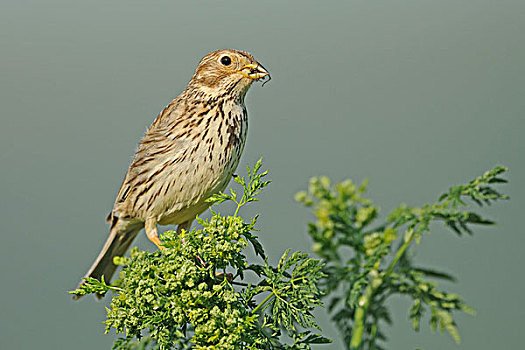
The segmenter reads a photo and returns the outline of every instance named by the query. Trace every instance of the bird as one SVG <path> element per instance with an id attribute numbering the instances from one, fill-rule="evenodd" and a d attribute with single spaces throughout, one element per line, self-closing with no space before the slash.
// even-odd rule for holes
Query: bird
<path id="1" fill-rule="evenodd" d="M 248 118 L 244 100 L 247 92 L 254 81 L 271 79 L 269 72 L 247 52 L 231 49 L 224 49 L 211 52 L 202 58 L 185 89 L 161 111 L 142 138 L 116 197 L 113 208 L 107 218 L 110 228 L 109 235 L 99 254 L 85 276 L 109 282 L 117 267 L 113 262 L 114 257 L 124 255 L 139 232 L 143 227 L 149 240 L 162 250 L 164 246 L 159 238 L 157 225 L 177 225 L 177 233 L 189 229 L 194 219 L 212 204 L 205 200 L 216 193 L 224 190 L 230 181 L 239 162 L 247 136 Z"/>

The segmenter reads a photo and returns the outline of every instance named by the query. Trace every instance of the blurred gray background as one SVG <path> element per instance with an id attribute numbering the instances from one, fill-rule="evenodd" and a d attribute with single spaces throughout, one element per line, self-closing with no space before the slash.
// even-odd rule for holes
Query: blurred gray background
<path id="1" fill-rule="evenodd" d="M 184 88 L 201 56 L 218 48 L 236 48 L 249 51 L 272 72 L 273 80 L 262 88 L 256 83 L 246 100 L 250 116 L 249 136 L 240 169 L 262 156 L 273 181 L 260 202 L 244 212 L 248 216 L 260 211 L 260 237 L 274 262 L 288 246 L 308 252 L 311 243 L 305 232 L 310 213 L 292 200 L 295 193 L 306 187 L 309 177 L 323 173 L 337 180 L 350 177 L 359 182 L 370 177 L 369 196 L 381 206 L 383 216 L 401 202 L 416 206 L 433 200 L 450 185 L 465 182 L 498 164 L 510 167 L 510 184 L 501 189 L 513 198 L 484 212 L 500 224 L 494 228 L 476 230 L 476 236 L 459 238 L 440 227 L 424 238 L 415 258 L 422 266 L 438 266 L 460 278 L 458 283 L 444 286 L 462 295 L 477 312 L 476 316 L 458 315 L 462 344 L 457 346 L 448 335 L 432 334 L 425 325 L 420 333 L 412 332 L 405 298 L 392 299 L 395 326 L 386 328 L 390 349 L 468 349 L 521 348 L 525 314 L 523 268 L 524 149 L 525 69 L 525 1 L 512 1 L 272 1 L 41 1 L 1 0 L 0 7 L 0 215 L 2 242 L 0 246 L 1 289 L 0 320 L 0 349 L 109 349 L 115 336 L 103 334 L 104 304 L 89 297 L 76 303 L 66 294 L 86 271 L 106 238 L 108 227 L 104 221 L 140 137 L 159 111 Z M 336 332 L 320 311 L 323 329 L 336 342 L 318 349 L 342 349 Z M 144 249 L 153 249 L 142 233 L 136 244 Z"/>

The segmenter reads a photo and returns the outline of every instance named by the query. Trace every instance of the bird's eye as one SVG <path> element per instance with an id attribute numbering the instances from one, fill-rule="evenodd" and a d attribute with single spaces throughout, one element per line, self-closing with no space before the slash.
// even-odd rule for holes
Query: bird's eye
<path id="1" fill-rule="evenodd" d="M 223 56 L 220 61 L 224 66 L 229 66 L 231 63 L 231 58 L 228 56 Z"/>

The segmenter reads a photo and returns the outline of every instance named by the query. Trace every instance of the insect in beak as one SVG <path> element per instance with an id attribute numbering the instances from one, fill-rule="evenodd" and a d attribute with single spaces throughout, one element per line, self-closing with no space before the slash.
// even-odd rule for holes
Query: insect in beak
<path id="1" fill-rule="evenodd" d="M 256 64 L 248 64 L 242 67 L 240 71 L 244 76 L 253 80 L 258 80 L 263 79 L 268 76 L 268 80 L 265 83 L 271 79 L 269 72 L 261 65 L 258 63 L 254 63 Z"/>

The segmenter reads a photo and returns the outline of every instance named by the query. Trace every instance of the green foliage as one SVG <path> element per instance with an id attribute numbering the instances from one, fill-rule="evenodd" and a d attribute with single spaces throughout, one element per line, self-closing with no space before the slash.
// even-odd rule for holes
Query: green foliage
<path id="1" fill-rule="evenodd" d="M 434 203 L 420 207 L 410 207 L 403 205 L 394 210 L 383 224 L 376 224 L 378 209 L 369 199 L 362 197 L 367 185 L 366 181 L 357 187 L 350 179 L 332 186 L 326 177 L 312 178 L 307 192 L 299 192 L 295 198 L 313 211 L 318 221 L 309 224 L 309 233 L 314 242 L 312 250 L 325 260 L 324 272 L 326 276 L 320 280 L 321 289 L 329 300 L 329 309 L 335 322 L 342 334 L 348 349 L 380 349 L 384 337 L 381 326 L 392 321 L 385 302 L 391 295 L 400 294 L 409 297 L 413 303 L 409 315 L 415 330 L 419 330 L 422 316 L 430 310 L 430 328 L 447 331 L 457 343 L 461 340 L 452 314 L 456 311 L 473 312 L 459 296 L 438 289 L 437 283 L 428 279 L 453 279 L 445 273 L 416 267 L 406 254 L 406 250 L 414 241 L 418 243 L 424 233 L 429 231 L 432 222 L 442 222 L 458 234 L 472 233 L 472 224 L 489 225 L 493 223 L 468 209 L 468 199 L 481 206 L 507 197 L 497 192 L 493 186 L 507 181 L 498 177 L 508 169 L 497 167 L 465 185 L 454 186 Z"/>
<path id="2" fill-rule="evenodd" d="M 214 202 L 234 201 L 237 205 L 234 215 L 225 216 L 213 211 L 210 220 L 198 220 L 201 228 L 179 234 L 173 231 L 165 232 L 162 236 L 163 244 L 167 249 L 150 253 L 133 248 L 129 258 L 119 258 L 114 261 L 123 266 L 119 280 L 110 285 L 102 281 L 90 279 L 73 293 L 80 295 L 92 293 L 104 294 L 111 290 L 114 294 L 110 306 L 107 310 L 106 331 L 113 329 L 126 335 L 114 344 L 114 349 L 280 349 L 310 349 L 310 344 L 324 343 L 330 340 L 312 332 L 317 327 L 311 313 L 315 307 L 321 305 L 317 284 L 324 276 L 321 262 L 298 252 L 291 254 L 289 250 L 283 255 L 277 267 L 269 265 L 264 251 L 255 234 L 257 216 L 247 222 L 238 215 L 240 208 L 250 202 L 258 200 L 256 196 L 268 185 L 269 181 L 263 181 L 268 172 L 259 173 L 262 161 L 258 160 L 253 169 L 248 167 L 248 179 L 236 176 L 235 180 L 243 189 L 242 197 L 232 190 L 229 194 L 220 193 L 209 199 Z M 259 263 L 249 264 L 243 252 L 250 243 L 263 261 Z M 251 273 L 256 283 L 244 284 L 237 281 L 244 278 L 245 273 Z"/>
<path id="3" fill-rule="evenodd" d="M 321 305 L 321 295 L 326 297 L 333 320 L 342 333 L 347 349 L 381 349 L 385 340 L 383 326 L 391 322 L 387 301 L 392 294 L 406 296 L 413 302 L 408 314 L 414 329 L 418 332 L 423 315 L 428 314 L 431 329 L 449 333 L 457 343 L 460 339 L 454 316 L 456 312 L 474 313 L 458 295 L 440 289 L 436 281 L 454 279 L 449 275 L 439 271 L 418 267 L 407 255 L 407 249 L 418 243 L 434 222 L 440 222 L 459 235 L 472 233 L 472 225 L 489 225 L 493 222 L 470 210 L 472 203 L 482 206 L 507 197 L 496 191 L 494 185 L 507 182 L 499 176 L 508 169 L 497 167 L 466 184 L 452 187 L 434 203 L 419 207 L 399 206 L 381 223 L 377 223 L 379 209 L 363 196 L 367 186 L 366 181 L 357 187 L 350 179 L 332 186 L 327 177 L 313 178 L 307 192 L 298 193 L 296 199 L 313 210 L 318 221 L 309 224 L 309 233 L 313 240 L 313 250 L 323 261 L 310 258 L 307 254 L 286 251 L 276 266 L 271 265 L 255 233 L 257 216 L 246 222 L 239 214 L 241 207 L 258 200 L 257 196 L 270 182 L 265 180 L 268 171 L 260 172 L 260 159 L 253 168 L 247 167 L 248 178 L 235 177 L 235 181 L 242 189 L 242 194 L 232 191 L 215 195 L 208 201 L 219 203 L 230 201 L 237 204 L 233 215 L 223 215 L 213 211 L 209 220 L 198 219 L 201 228 L 178 234 L 171 230 L 162 235 L 164 250 L 150 253 L 133 248 L 129 257 L 115 257 L 115 263 L 123 266 L 119 280 L 110 284 L 90 278 L 72 294 L 105 294 L 110 291 L 114 294 L 107 312 L 106 331 L 113 329 L 125 336 L 116 341 L 113 348 L 121 350 L 170 349 L 310 349 L 312 344 L 322 344 L 330 341 L 314 331 L 319 329 L 312 315 L 314 308 Z M 261 259 L 258 263 L 248 262 L 244 253 L 250 244 Z M 240 283 L 250 273 L 251 284 Z"/>

